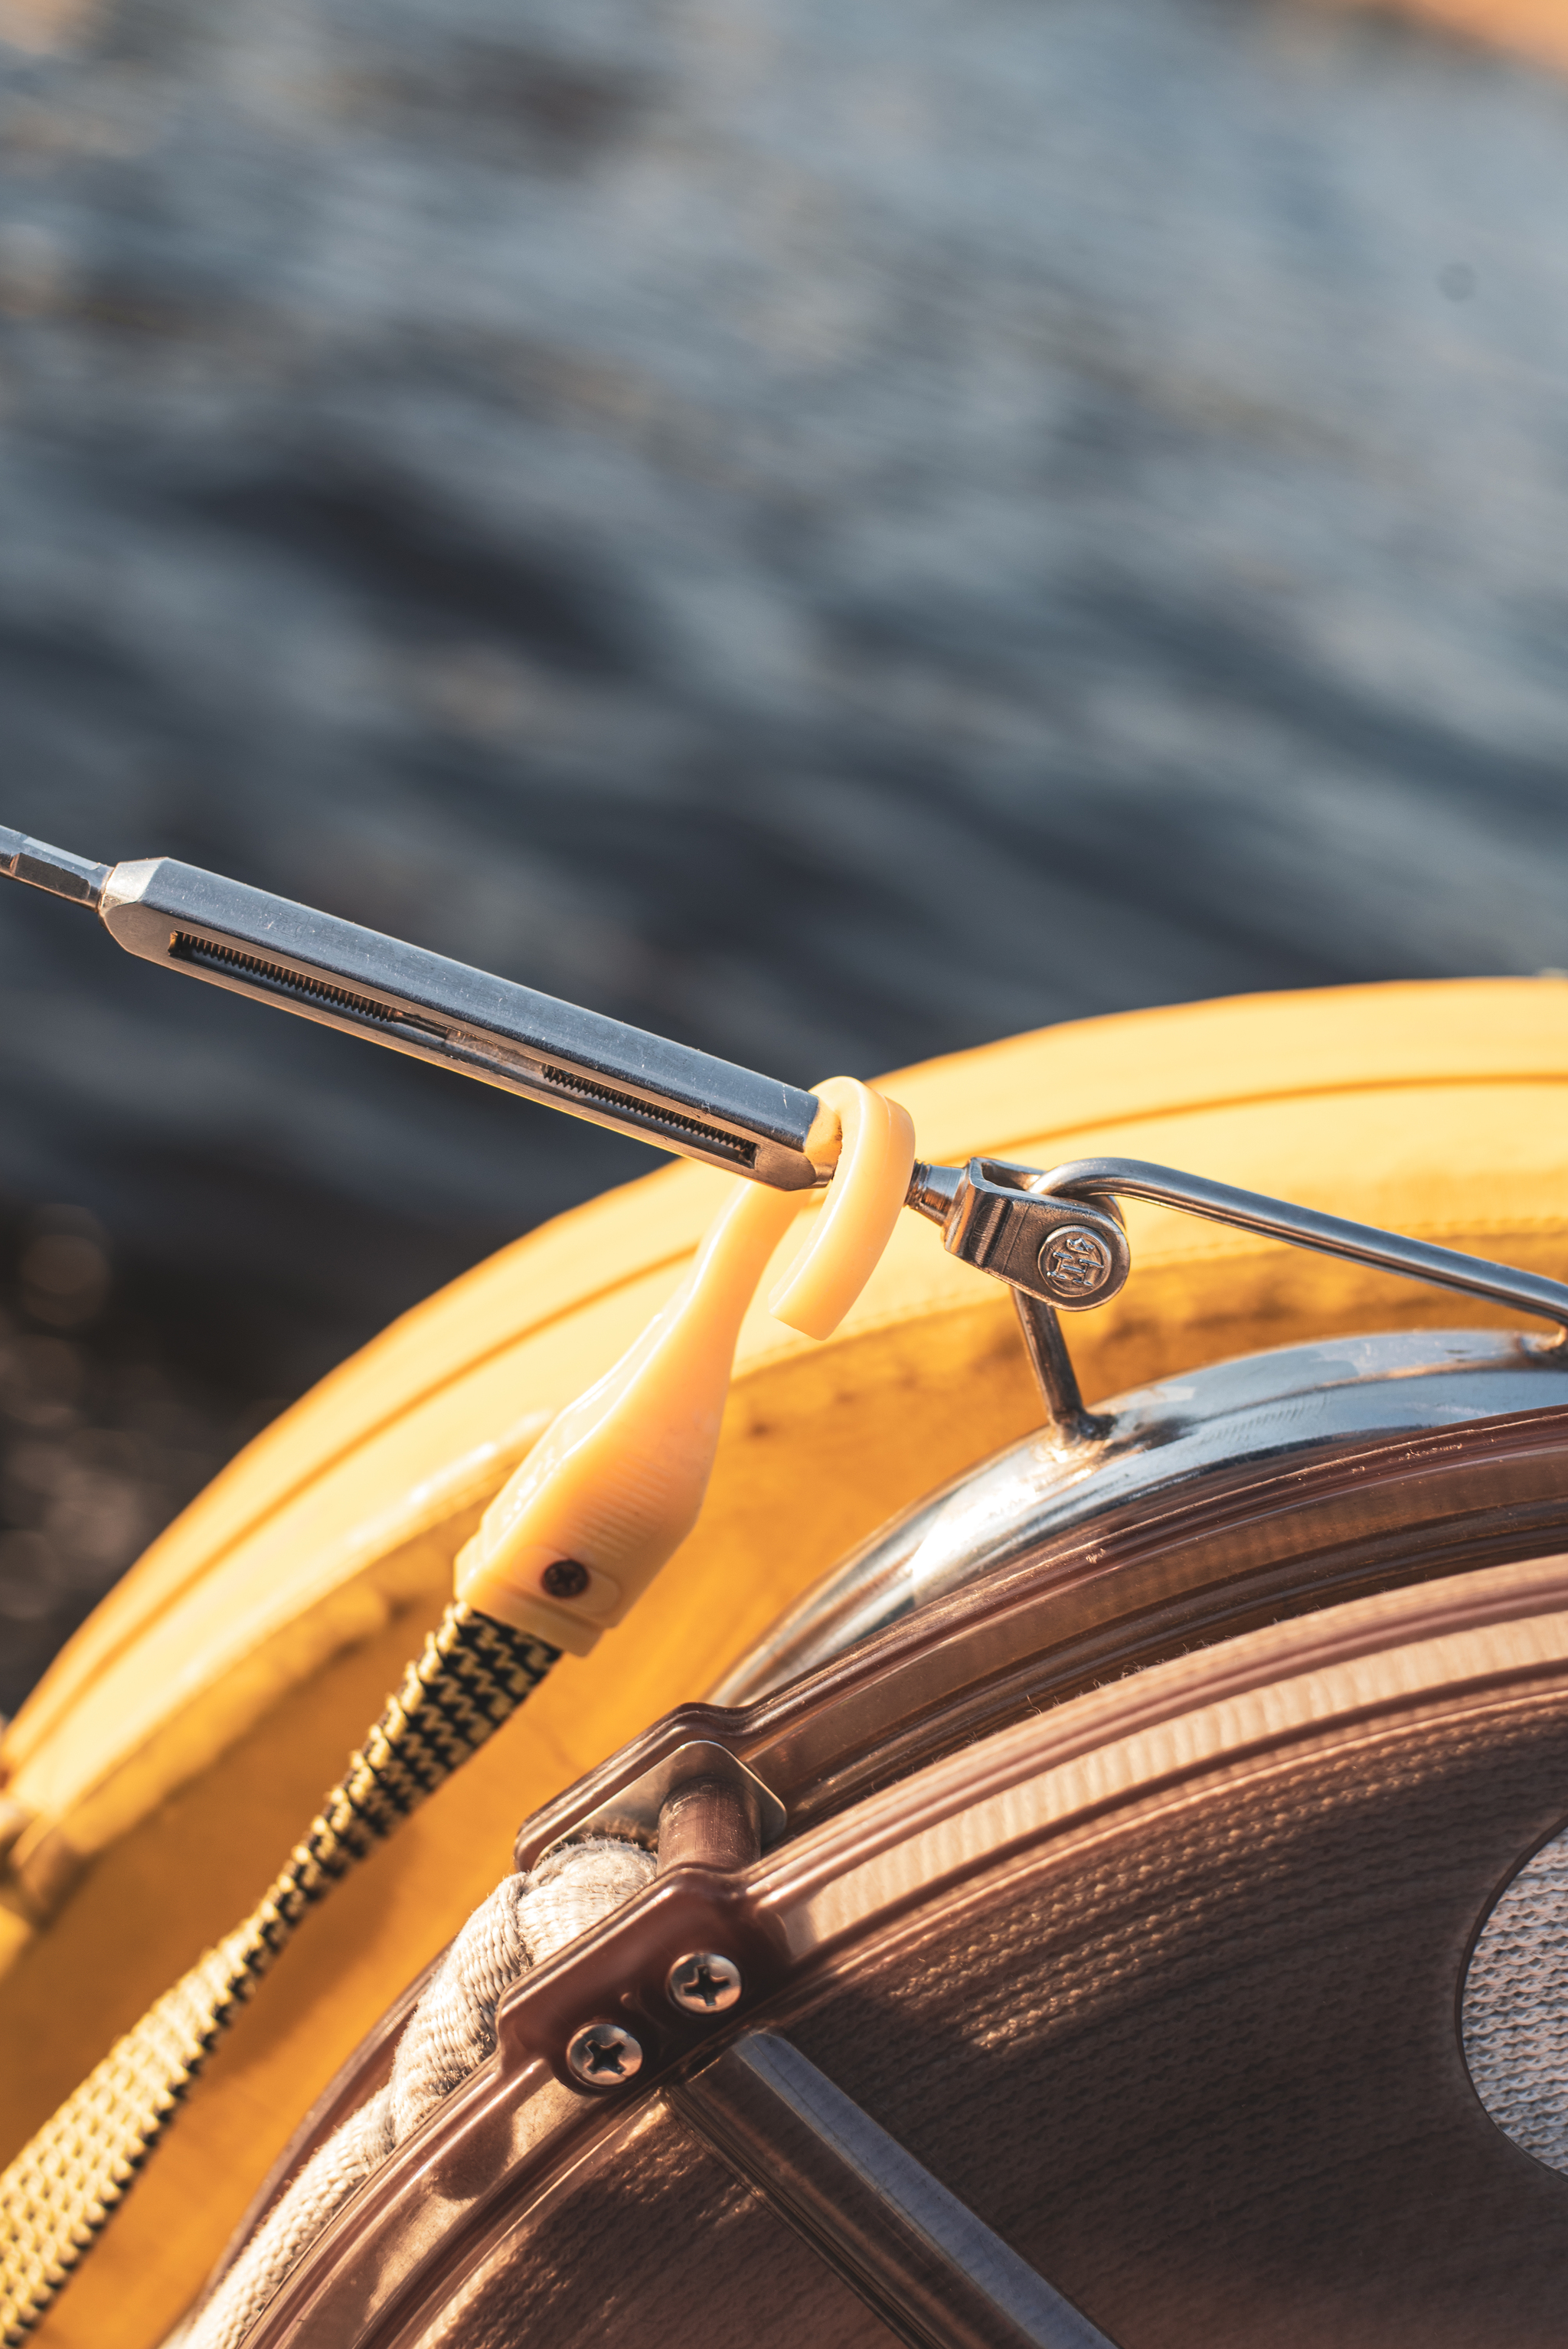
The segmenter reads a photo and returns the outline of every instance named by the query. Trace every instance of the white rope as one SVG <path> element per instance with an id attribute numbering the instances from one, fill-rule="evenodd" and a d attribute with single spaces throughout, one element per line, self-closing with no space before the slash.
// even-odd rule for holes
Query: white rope
<path id="1" fill-rule="evenodd" d="M 1478 2095 L 1498 2126 L 1537 2161 L 1568 2173 L 1568 1830 L 1544 1846 L 1505 1889 L 1485 1923 L 1467 1973 L 1462 2002 L 1462 2030 L 1466 2058 Z"/>
<path id="2" fill-rule="evenodd" d="M 495 2012 L 502 1992 L 526 1971 L 560 1950 L 643 1887 L 654 1871 L 654 1856 L 625 1842 L 598 1839 L 565 1847 L 546 1858 L 531 1877 L 510 1875 L 469 1919 L 426 1990 L 399 2042 L 390 2082 L 319 2148 L 268 2215 L 191 2325 L 175 2336 L 181 2349 L 239 2349 L 263 2311 L 315 2238 L 388 2156 L 495 2047 Z"/>
<path id="3" fill-rule="evenodd" d="M 426 1991 L 399 2043 L 390 2082 L 323 2145 L 273 2208 L 203 2309 L 165 2344 L 165 2349 L 241 2349 L 254 2323 L 308 2246 L 384 2160 L 495 2047 L 495 2010 L 504 1991 L 525 1971 L 565 1946 L 644 1886 L 655 1869 L 653 1856 L 627 1843 L 603 1839 L 565 1847 L 546 1859 L 531 1877 L 509 1876 L 469 1919 Z M 1545 1846 L 1507 1888 L 1486 1921 L 1468 1972 L 1461 2002 L 1465 2055 L 1480 2100 L 1501 2128 L 1538 2160 L 1568 2173 L 1568 1830 Z"/>

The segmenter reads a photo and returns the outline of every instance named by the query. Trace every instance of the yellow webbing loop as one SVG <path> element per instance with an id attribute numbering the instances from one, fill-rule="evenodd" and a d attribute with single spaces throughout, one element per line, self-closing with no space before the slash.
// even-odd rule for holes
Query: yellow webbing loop
<path id="1" fill-rule="evenodd" d="M 40 2320 L 124 2194 L 213 2044 L 311 1907 L 498 1729 L 557 1661 L 559 1650 L 459 1605 L 452 1605 L 285 1866 L 252 1914 L 213 1948 L 125 2034 L 0 2177 L 0 2340 L 13 2349 Z"/>
<path id="2" fill-rule="evenodd" d="M 458 1561 L 458 1599 L 257 1909 L 210 1951 L 128 2032 L 0 2177 L 0 2340 L 13 2349 L 39 2321 L 125 2192 L 211 2047 L 311 1906 L 508 1719 L 567 1648 L 584 1653 L 606 1624 L 621 1617 L 696 1520 L 712 1464 L 738 1328 L 757 1282 L 802 1199 L 743 1183 L 707 1237 L 686 1283 L 620 1362 L 558 1418 L 498 1498 Z M 841 1124 L 840 1161 L 819 1226 L 771 1302 L 781 1317 L 812 1336 L 829 1335 L 874 1269 L 903 1202 L 914 1151 L 908 1113 L 852 1079 L 834 1079 L 817 1091 Z M 562 1598 L 550 1590 L 549 1568 L 565 1562 L 583 1578 Z"/>

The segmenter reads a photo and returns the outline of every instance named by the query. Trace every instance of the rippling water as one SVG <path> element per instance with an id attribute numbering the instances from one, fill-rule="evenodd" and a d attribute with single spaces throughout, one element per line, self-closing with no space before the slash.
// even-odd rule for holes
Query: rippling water
<path id="1" fill-rule="evenodd" d="M 799 1080 L 886 1066 L 1055 1019 L 1240 989 L 1567 964 L 1568 86 L 1434 35 L 1259 0 L 127 0 L 72 26 L 55 0 L 56 47 L 0 46 L 0 676 L 6 821 L 101 858 L 175 853 Z M 538 1218 L 654 1162 L 639 1149 L 129 962 L 71 908 L 13 890 L 0 903 L 0 1188 L 7 1216 L 0 1590 L 11 1701 L 95 1594 L 246 1430 L 410 1300 Z M 43 0 L 3 0 L 0 28 L 36 33 Z"/>

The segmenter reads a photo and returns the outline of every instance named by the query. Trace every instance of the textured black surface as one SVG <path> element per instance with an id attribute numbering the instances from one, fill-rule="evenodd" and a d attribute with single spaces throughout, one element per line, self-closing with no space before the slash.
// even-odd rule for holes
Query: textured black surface
<path id="1" fill-rule="evenodd" d="M 799 1081 L 876 1069 L 1061 1017 L 1263 987 L 1566 964 L 1567 88 L 1522 67 L 1383 19 L 1254 0 L 110 0 L 70 36 L 67 0 L 4 0 L 0 29 L 54 22 L 57 46 L 0 45 L 0 819 L 99 858 L 175 854 Z M 451 1273 L 546 1215 L 655 1162 L 651 1154 L 122 958 L 81 912 L 8 886 L 0 904 L 0 1161 L 15 1331 L 70 1348 L 84 1397 L 111 1359 L 156 1369 L 185 1413 L 178 1474 L 137 1446 L 137 1402 L 72 1404 L 71 1441 L 127 1436 L 122 1475 L 142 1496 L 92 1561 L 57 1529 L 76 1485 L 69 1456 L 6 1495 L 0 1607 L 14 1605 L 5 1702 L 141 1537 L 253 1419 Z M 38 1206 L 84 1211 L 116 1275 L 103 1318 L 16 1281 Z"/>
<path id="2" fill-rule="evenodd" d="M 908 1937 L 788 2030 L 801 2051 L 1125 2349 L 1547 2349 L 1560 2340 L 1568 2271 L 1568 2179 L 1532 2159 L 1497 2128 L 1473 2093 L 1459 2042 L 1458 1994 L 1471 1940 L 1499 1887 L 1560 1816 L 1567 1731 L 1561 1695 L 1401 1723 L 1394 1734 L 1312 1751 L 1148 1811 L 1017 1880 L 1012 1895 L 947 1916 L 920 1943 Z"/>
<path id="3" fill-rule="evenodd" d="M 661 2106 L 637 2119 L 607 2158 L 585 2163 L 512 2233 L 498 2226 L 489 2245 L 448 2280 L 445 2304 L 405 2327 L 407 2349 L 519 2349 L 525 2344 L 548 2344 L 548 2349 L 692 2349 L 743 2342 L 761 2349 L 789 2349 L 805 2340 L 816 2349 L 892 2349 L 895 2337 L 760 2199 Z"/>

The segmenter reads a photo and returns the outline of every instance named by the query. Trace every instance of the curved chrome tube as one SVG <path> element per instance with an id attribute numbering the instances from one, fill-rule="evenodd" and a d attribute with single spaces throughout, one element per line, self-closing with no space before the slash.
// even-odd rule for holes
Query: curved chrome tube
<path id="1" fill-rule="evenodd" d="M 1092 1201 L 1119 1197 L 1137 1198 L 1409 1278 L 1452 1288 L 1557 1322 L 1568 1339 L 1568 1286 L 1542 1277 L 1169 1168 L 1134 1160 L 1098 1158 L 1067 1163 L 1039 1176 L 1030 1187 L 1037 1194 Z"/>
<path id="2" fill-rule="evenodd" d="M 741 1706 L 838 1659 L 862 1640 L 993 1573 L 1022 1568 L 1054 1547 L 1080 1543 L 1092 1552 L 1120 1523 L 1158 1520 L 1236 1477 L 1273 1480 L 1286 1498 L 1295 1479 L 1346 1451 L 1477 1425 L 1568 1415 L 1568 1354 L 1555 1340 L 1516 1331 L 1461 1330 L 1392 1332 L 1326 1339 L 1199 1368 L 1107 1401 L 1089 1432 L 1053 1425 L 1021 1439 L 908 1508 L 809 1588 L 709 1693 L 709 1702 Z M 1561 1492 L 1561 1454 L 1547 1474 Z"/>

